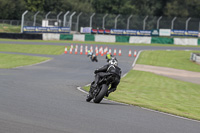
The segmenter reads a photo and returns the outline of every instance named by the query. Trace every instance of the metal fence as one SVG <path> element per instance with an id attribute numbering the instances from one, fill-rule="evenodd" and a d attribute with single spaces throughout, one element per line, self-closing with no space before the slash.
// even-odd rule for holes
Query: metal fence
<path id="1" fill-rule="evenodd" d="M 0 24 L 3 26 L 6 25 L 4 26 L 8 25 L 12 25 L 17 26 L 21 25 L 21 20 L 0 20 Z"/>
<path id="2" fill-rule="evenodd" d="M 94 29 L 126 29 L 143 30 L 162 29 L 166 29 L 187 30 L 192 30 L 199 31 L 200 29 L 200 20 L 197 18 L 184 18 L 174 17 L 172 18 L 160 16 L 144 16 L 128 15 L 116 14 L 118 15 L 112 14 L 103 14 L 91 13 L 73 12 L 67 11 L 69 12 L 58 12 L 60 13 L 50 12 L 46 13 L 38 12 L 32 13 L 34 12 L 28 12 L 24 13 L 24 22 L 22 19 L 23 25 L 24 26 L 42 26 L 42 20 L 46 19 L 51 20 L 57 20 L 57 25 L 55 26 L 64 27 L 71 27 L 72 32 L 73 31 L 80 31 L 80 27 L 91 27 Z M 14 24 L 14 21 L 10 21 L 9 24 Z"/>

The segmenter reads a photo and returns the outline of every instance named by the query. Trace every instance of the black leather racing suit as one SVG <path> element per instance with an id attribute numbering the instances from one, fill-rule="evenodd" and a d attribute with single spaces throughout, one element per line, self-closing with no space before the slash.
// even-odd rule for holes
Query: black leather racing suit
<path id="1" fill-rule="evenodd" d="M 99 79 L 107 75 L 114 74 L 115 74 L 117 78 L 116 79 L 111 85 L 110 90 L 109 88 L 108 94 L 115 91 L 120 81 L 121 77 L 121 70 L 118 66 L 110 65 L 112 64 L 108 64 L 96 70 L 95 71 L 95 75 L 96 73 L 95 77 L 95 81 L 93 85 L 92 86 L 92 87 L 97 85 L 99 81 Z"/>

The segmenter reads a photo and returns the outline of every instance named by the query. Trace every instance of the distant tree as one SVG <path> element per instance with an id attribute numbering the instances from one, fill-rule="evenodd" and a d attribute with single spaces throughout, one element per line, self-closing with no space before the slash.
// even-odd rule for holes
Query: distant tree
<path id="1" fill-rule="evenodd" d="M 170 0 L 167 4 L 164 11 L 164 15 L 169 16 L 187 17 L 200 17 L 200 13 L 199 15 L 200 9 L 200 1 L 198 0 Z"/>
<path id="2" fill-rule="evenodd" d="M 19 19 L 21 18 L 21 14 L 26 10 L 26 8 L 24 0 L 14 0 L 16 1 L 10 0 L 0 0 L 0 10 L 1 8 L 0 15 L 0 19 Z"/>
<path id="3" fill-rule="evenodd" d="M 93 0 L 92 4 L 94 9 L 95 9 L 95 12 L 100 13 L 118 14 L 122 14 L 130 12 L 130 9 L 135 7 L 133 5 L 133 7 L 125 3 L 129 2 L 129 0 L 128 1 L 126 0 Z"/>
<path id="4" fill-rule="evenodd" d="M 51 11 L 55 12 L 66 11 L 70 10 L 68 11 L 84 12 L 92 12 L 94 11 L 91 4 L 91 0 L 45 0 L 43 8 L 45 12 Z"/>
<path id="5" fill-rule="evenodd" d="M 32 12 L 43 11 L 43 7 L 44 3 L 45 0 L 23 0 L 26 2 L 26 6 L 28 10 Z"/>

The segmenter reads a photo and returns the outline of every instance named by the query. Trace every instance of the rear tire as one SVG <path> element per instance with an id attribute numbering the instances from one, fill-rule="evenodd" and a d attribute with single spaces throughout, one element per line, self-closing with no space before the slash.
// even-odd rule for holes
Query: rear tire
<path id="1" fill-rule="evenodd" d="M 100 103 L 106 94 L 108 90 L 108 86 L 105 84 L 103 84 L 101 90 L 97 96 L 95 97 L 93 101 L 95 102 L 93 103 Z"/>

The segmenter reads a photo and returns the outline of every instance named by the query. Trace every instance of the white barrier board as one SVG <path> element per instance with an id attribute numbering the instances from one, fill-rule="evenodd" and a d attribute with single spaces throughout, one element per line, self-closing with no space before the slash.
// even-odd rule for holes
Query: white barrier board
<path id="1" fill-rule="evenodd" d="M 151 44 L 151 37 L 143 37 L 131 36 L 129 40 L 129 43 L 140 43 Z"/>
<path id="2" fill-rule="evenodd" d="M 85 35 L 78 34 L 74 34 L 73 37 L 73 41 L 85 41 Z"/>
<path id="3" fill-rule="evenodd" d="M 60 40 L 60 34 L 50 33 L 43 33 L 43 40 Z"/>
<path id="4" fill-rule="evenodd" d="M 198 40 L 194 38 L 174 38 L 174 44 L 177 45 L 193 45 L 197 46 L 198 44 Z"/>
<path id="5" fill-rule="evenodd" d="M 114 35 L 95 35 L 95 42 L 116 42 L 116 39 Z"/>

